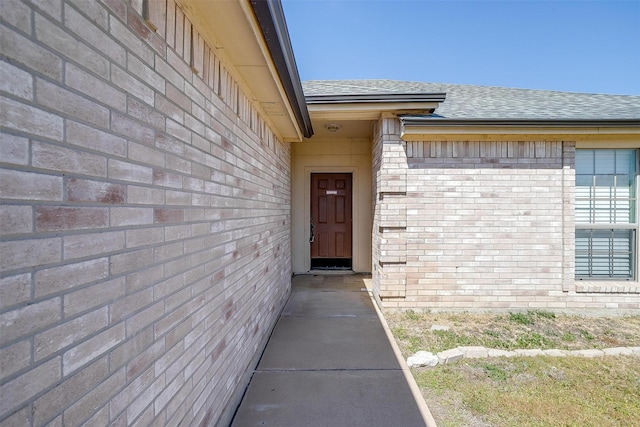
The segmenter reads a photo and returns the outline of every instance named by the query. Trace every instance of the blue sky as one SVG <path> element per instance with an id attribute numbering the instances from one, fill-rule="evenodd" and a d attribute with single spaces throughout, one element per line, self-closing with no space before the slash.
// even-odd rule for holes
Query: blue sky
<path id="1" fill-rule="evenodd" d="M 399 0 L 282 0 L 297 65 L 302 80 L 329 79 L 391 79 L 555 90 L 578 92 L 640 95 L 640 0 L 560 1 L 477 0 L 473 1 Z"/>

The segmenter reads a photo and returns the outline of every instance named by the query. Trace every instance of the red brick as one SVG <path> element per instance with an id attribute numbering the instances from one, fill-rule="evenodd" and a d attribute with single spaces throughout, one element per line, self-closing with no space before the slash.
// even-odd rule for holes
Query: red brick
<path id="1" fill-rule="evenodd" d="M 80 207 L 68 207 L 40 206 L 36 208 L 36 229 L 39 231 L 49 231 L 70 230 L 89 229 L 104 228 L 108 226 L 108 212 L 107 208 Z"/>
<path id="2" fill-rule="evenodd" d="M 173 222 L 180 222 L 184 221 L 184 209 L 158 208 L 153 208 L 153 222 L 157 224 L 163 224 Z"/>
<path id="3" fill-rule="evenodd" d="M 179 155 L 184 155 L 184 143 L 173 137 L 163 133 L 159 133 L 157 137 L 155 144 L 157 148 Z"/>
<path id="4" fill-rule="evenodd" d="M 164 44 L 162 39 L 153 31 L 149 27 L 142 19 L 140 15 L 134 14 L 129 14 L 128 19 L 128 25 L 141 39 L 146 41 L 161 57 L 164 57 L 164 52 L 167 49 L 163 49 Z"/>
<path id="5" fill-rule="evenodd" d="M 83 180 L 75 178 L 70 178 L 67 183 L 67 200 L 73 202 L 94 202 L 112 204 L 122 204 L 125 200 L 125 186 L 111 183 L 95 181 Z"/>
<path id="6" fill-rule="evenodd" d="M 122 0 L 102 0 L 105 5 L 121 20 L 126 22 L 127 20 L 126 15 L 127 17 L 127 8 L 125 4 Z"/>
<path id="7" fill-rule="evenodd" d="M 159 170 L 155 169 L 153 173 L 153 184 L 159 186 L 175 188 L 182 188 L 182 176 L 180 175 L 163 170 Z"/>

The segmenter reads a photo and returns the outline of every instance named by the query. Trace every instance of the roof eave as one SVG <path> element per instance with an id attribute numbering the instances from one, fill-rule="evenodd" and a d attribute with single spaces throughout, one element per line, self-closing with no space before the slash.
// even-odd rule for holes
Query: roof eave
<path id="1" fill-rule="evenodd" d="M 290 40 L 282 7 L 280 0 L 250 0 L 250 4 L 255 16 L 282 84 L 298 125 L 304 136 L 308 138 L 314 135 L 302 88 Z"/>
<path id="2" fill-rule="evenodd" d="M 392 93 L 390 94 L 359 94 L 337 95 L 315 95 L 306 97 L 309 111 L 313 119 L 328 120 L 376 120 L 385 115 L 396 116 L 411 115 L 411 116 L 432 114 L 445 99 L 446 93 Z"/>
<path id="3" fill-rule="evenodd" d="M 534 119 L 530 120 L 516 119 L 448 119 L 424 117 L 401 117 L 402 127 L 401 136 L 403 140 L 412 141 L 435 138 L 451 139 L 455 135 L 466 138 L 474 136 L 491 137 L 499 137 L 513 135 L 532 137 L 543 135 L 547 138 L 573 136 L 577 139 L 582 139 L 590 135 L 640 135 L 640 119 L 599 119 L 595 120 L 581 119 L 554 120 Z"/>

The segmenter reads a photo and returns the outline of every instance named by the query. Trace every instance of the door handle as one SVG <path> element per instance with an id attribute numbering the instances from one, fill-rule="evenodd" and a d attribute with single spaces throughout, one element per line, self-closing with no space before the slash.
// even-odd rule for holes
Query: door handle
<path id="1" fill-rule="evenodd" d="M 313 218 L 311 218 L 310 227 L 310 234 L 309 243 L 313 243 L 315 239 L 314 230 L 315 226 L 314 228 Z"/>

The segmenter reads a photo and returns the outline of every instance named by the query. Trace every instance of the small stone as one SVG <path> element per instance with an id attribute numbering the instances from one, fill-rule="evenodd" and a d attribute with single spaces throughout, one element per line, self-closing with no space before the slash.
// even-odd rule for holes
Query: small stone
<path id="1" fill-rule="evenodd" d="M 434 331 L 446 331 L 450 330 L 450 327 L 445 325 L 440 325 L 434 324 L 431 326 L 431 330 Z"/>
<path id="2" fill-rule="evenodd" d="M 413 355 L 407 358 L 407 365 L 410 367 L 421 367 L 428 366 L 432 367 L 437 365 L 439 361 L 439 357 L 430 352 L 424 351 L 419 351 Z"/>
<path id="3" fill-rule="evenodd" d="M 488 352 L 486 348 L 482 346 L 463 346 L 457 348 L 464 354 L 464 358 L 485 358 L 488 356 Z"/>
<path id="4" fill-rule="evenodd" d="M 437 356 L 441 364 L 447 364 L 452 363 L 463 358 L 465 356 L 459 349 L 455 348 L 454 349 L 446 350 L 438 353 Z"/>

